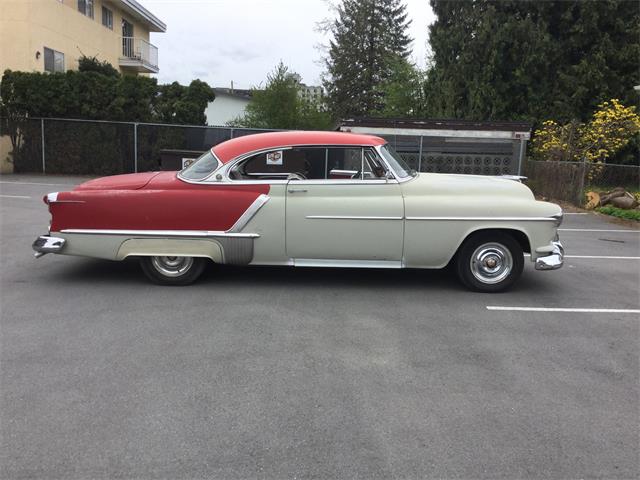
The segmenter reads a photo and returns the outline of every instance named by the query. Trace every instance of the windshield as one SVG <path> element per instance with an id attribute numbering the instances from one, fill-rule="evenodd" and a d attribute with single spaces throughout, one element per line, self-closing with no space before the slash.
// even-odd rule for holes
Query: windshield
<path id="1" fill-rule="evenodd" d="M 181 171 L 179 175 L 180 177 L 191 180 L 200 180 L 205 178 L 210 174 L 217 169 L 220 163 L 210 150 L 209 150 L 198 158 L 190 165 Z"/>
<path id="2" fill-rule="evenodd" d="M 380 148 L 380 150 L 384 158 L 390 166 L 397 177 L 402 178 L 414 177 L 416 175 L 416 171 L 410 168 L 406 163 L 394 149 L 390 145 L 386 144 Z"/>

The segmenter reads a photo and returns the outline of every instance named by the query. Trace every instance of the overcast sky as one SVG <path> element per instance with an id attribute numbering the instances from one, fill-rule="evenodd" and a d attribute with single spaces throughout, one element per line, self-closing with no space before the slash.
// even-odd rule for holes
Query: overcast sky
<path id="1" fill-rule="evenodd" d="M 137 0 L 168 25 L 166 33 L 152 33 L 151 42 L 159 48 L 159 83 L 179 82 L 187 85 L 193 78 L 200 78 L 215 87 L 228 87 L 233 79 L 235 88 L 248 88 L 264 83 L 267 75 L 280 60 L 302 76 L 303 82 L 309 85 L 319 84 L 323 68 L 320 61 L 323 54 L 318 45 L 327 44 L 327 37 L 317 30 L 317 23 L 333 15 L 325 0 Z M 408 13 L 412 21 L 409 33 L 413 40 L 413 61 L 424 67 L 427 50 L 428 25 L 433 22 L 434 17 L 427 0 L 407 0 Z"/>

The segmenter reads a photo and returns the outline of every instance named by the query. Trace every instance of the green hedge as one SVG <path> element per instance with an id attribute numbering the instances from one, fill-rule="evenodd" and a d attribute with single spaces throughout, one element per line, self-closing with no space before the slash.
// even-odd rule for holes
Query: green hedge
<path id="1" fill-rule="evenodd" d="M 0 135 L 10 136 L 17 146 L 13 151 L 14 172 L 42 172 L 42 143 L 45 149 L 46 171 L 52 173 L 102 175 L 134 171 L 134 124 L 117 122 L 151 122 L 193 125 L 204 125 L 206 121 L 204 112 L 209 101 L 214 99 L 213 90 L 204 82 L 195 79 L 188 87 L 175 82 L 169 85 L 158 85 L 156 79 L 142 76 L 123 76 L 109 65 L 90 58 L 82 58 L 79 71 L 70 70 L 63 73 L 49 73 L 5 71 L 0 83 Z M 147 128 L 138 126 L 138 171 L 157 169 L 159 164 L 159 150 L 163 148 L 183 149 L 189 146 L 187 129 Z M 47 120 L 47 117 L 110 121 L 114 123 Z M 44 141 L 39 117 L 45 118 Z"/>

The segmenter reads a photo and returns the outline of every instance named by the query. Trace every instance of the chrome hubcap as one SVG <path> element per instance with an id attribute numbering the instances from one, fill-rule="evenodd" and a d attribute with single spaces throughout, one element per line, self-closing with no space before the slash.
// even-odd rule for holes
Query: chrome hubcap
<path id="1" fill-rule="evenodd" d="M 491 284 L 499 283 L 509 275 L 513 267 L 513 259 L 511 254 L 507 247 L 499 243 L 488 243 L 480 246 L 473 252 L 470 263 L 471 271 L 474 277 L 482 283 Z"/>
<path id="2" fill-rule="evenodd" d="M 161 274 L 168 277 L 178 277 L 186 273 L 190 269 L 193 264 L 193 257 L 165 256 L 156 256 L 151 258 L 154 268 Z"/>

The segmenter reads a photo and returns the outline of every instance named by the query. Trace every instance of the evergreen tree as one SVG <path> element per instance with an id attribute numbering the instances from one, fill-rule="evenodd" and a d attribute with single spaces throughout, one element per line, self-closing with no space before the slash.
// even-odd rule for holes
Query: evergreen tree
<path id="1" fill-rule="evenodd" d="M 382 110 L 372 112 L 376 116 L 402 118 L 424 118 L 426 107 L 425 82 L 424 72 L 404 58 L 398 57 L 395 62 L 391 63 L 390 76 L 380 85 L 379 90 L 383 93 L 384 105 Z"/>
<path id="2" fill-rule="evenodd" d="M 628 105 L 638 102 L 632 87 L 640 82 L 638 60 L 640 56 L 640 10 L 636 1 L 572 1 L 526 2 L 514 0 L 479 0 L 471 2 L 448 0 L 429 0 L 438 20 L 430 28 L 430 40 L 433 56 L 427 84 L 428 115 L 432 116 L 477 119 L 526 119 L 535 121 L 548 118 L 564 121 L 573 119 L 586 120 L 601 102 L 613 98 L 618 98 Z"/>
<path id="3" fill-rule="evenodd" d="M 381 85 L 388 83 L 393 74 L 399 58 L 406 59 L 409 53 L 409 45 L 411 40 L 405 32 L 410 22 L 407 18 L 406 7 L 401 0 L 345 0 L 338 8 L 338 15 L 329 28 L 333 37 L 329 45 L 328 56 L 325 60 L 326 66 L 326 74 L 324 85 L 327 91 L 329 108 L 336 117 L 361 116 L 383 111 L 385 107 L 385 97 Z"/>

